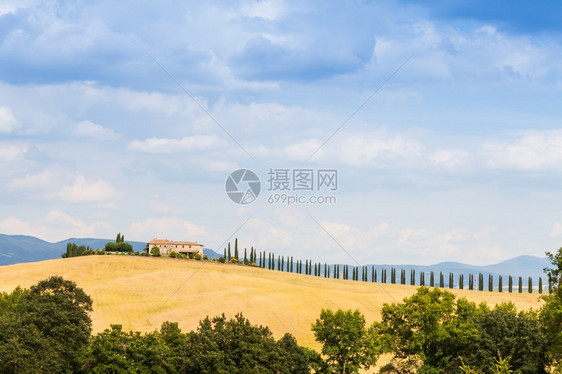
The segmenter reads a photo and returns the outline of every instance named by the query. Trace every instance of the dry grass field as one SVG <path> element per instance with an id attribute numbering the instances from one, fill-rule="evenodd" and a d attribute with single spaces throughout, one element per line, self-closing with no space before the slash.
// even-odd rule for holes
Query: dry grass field
<path id="1" fill-rule="evenodd" d="M 240 311 L 253 323 L 269 326 L 277 339 L 285 332 L 291 332 L 301 345 L 318 348 L 310 329 L 311 325 L 319 315 L 322 308 L 358 309 L 365 314 L 368 324 L 379 319 L 382 305 L 395 300 L 399 301 L 415 292 L 416 287 L 410 286 L 345 281 L 272 271 L 231 264 L 209 263 L 188 260 L 123 256 L 87 256 L 0 267 L 0 291 L 8 292 L 17 286 L 28 287 L 51 275 L 59 275 L 74 281 L 94 299 L 93 324 L 94 332 L 100 331 L 112 324 L 122 324 L 126 329 L 149 331 L 159 328 L 163 320 L 177 321 L 184 331 L 194 329 L 202 318 L 223 313 L 230 317 Z M 520 309 L 538 308 L 541 304 L 537 294 L 517 294 L 454 290 L 455 294 L 477 302 L 484 301 L 491 305 L 504 301 L 511 301 Z"/>

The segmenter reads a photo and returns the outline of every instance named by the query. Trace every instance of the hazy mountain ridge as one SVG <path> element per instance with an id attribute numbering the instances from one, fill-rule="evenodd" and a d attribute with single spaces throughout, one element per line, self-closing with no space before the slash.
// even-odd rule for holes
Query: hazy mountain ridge
<path id="1" fill-rule="evenodd" d="M 397 271 L 397 283 L 400 278 L 400 269 L 405 269 L 407 282 L 409 283 L 410 272 L 413 268 L 416 272 L 416 278 L 419 282 L 419 273 L 433 271 L 436 275 L 436 284 L 438 280 L 439 272 L 443 272 L 446 286 L 448 283 L 448 273 L 452 272 L 455 276 L 455 283 L 458 282 L 458 274 L 465 274 L 465 282 L 468 282 L 468 274 L 493 274 L 495 284 L 499 275 L 505 276 L 522 277 L 525 285 L 529 275 L 535 280 L 541 277 L 546 280 L 543 268 L 551 266 L 548 259 L 535 256 L 523 255 L 491 265 L 481 266 L 467 264 L 456 262 L 443 262 L 428 266 L 401 264 L 374 264 L 380 280 L 380 269 L 387 268 L 387 278 L 390 279 L 390 268 L 394 267 Z M 26 262 L 32 262 L 60 258 L 61 254 L 65 252 L 67 243 L 74 243 L 89 246 L 94 249 L 103 248 L 107 242 L 115 239 L 72 238 L 52 243 L 31 236 L 19 235 L 10 235 L 0 234 L 0 266 Z M 128 241 L 136 251 L 143 251 L 146 242 Z M 205 248 L 204 252 L 210 258 L 217 258 L 222 255 L 210 249 Z M 429 277 L 426 276 L 426 284 L 429 284 Z M 370 268 L 373 264 L 364 265 Z M 504 285 L 508 283 L 505 279 Z M 371 274 L 369 271 L 369 280 Z"/>
<path id="2" fill-rule="evenodd" d="M 107 242 L 114 241 L 115 239 L 77 238 L 70 238 L 59 242 L 51 243 L 35 237 L 22 235 L 10 235 L 0 234 L 0 266 L 28 262 L 33 262 L 46 260 L 60 258 L 62 253 L 66 252 L 67 243 L 75 243 L 78 245 L 83 245 L 88 246 L 93 249 L 100 249 L 104 247 Z M 141 251 L 146 247 L 146 242 L 131 241 L 125 240 L 130 243 L 135 251 Z M 204 249 L 205 254 L 210 258 L 221 257 L 213 251 L 208 249 Z"/>

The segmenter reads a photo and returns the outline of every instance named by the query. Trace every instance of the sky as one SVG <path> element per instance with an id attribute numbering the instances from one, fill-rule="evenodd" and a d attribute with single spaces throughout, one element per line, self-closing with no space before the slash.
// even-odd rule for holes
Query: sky
<path id="1" fill-rule="evenodd" d="M 196 241 L 221 253 L 227 241 L 237 236 L 240 246 L 303 259 L 354 264 L 433 264 L 444 260 L 488 265 L 523 254 L 541 256 L 562 246 L 562 23 L 562 6 L 558 2 L 488 1 L 188 1 L 47 1 L 3 0 L 0 9 L 0 233 L 31 235 L 53 242 L 72 237 L 114 238 L 121 231 L 127 240 L 149 241 L 152 237 Z M 224 187 L 230 174 L 239 169 L 252 170 L 261 183 L 256 200 L 242 205 L 231 200 Z M 338 183 L 321 185 L 320 175 L 328 170 Z M 243 192 L 251 185 L 245 180 L 233 186 Z M 312 175 L 310 186 L 294 176 Z"/>

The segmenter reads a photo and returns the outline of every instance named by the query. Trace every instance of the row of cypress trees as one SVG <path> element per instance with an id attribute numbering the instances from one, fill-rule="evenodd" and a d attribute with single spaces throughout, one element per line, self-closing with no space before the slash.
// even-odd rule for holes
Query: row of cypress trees
<path id="1" fill-rule="evenodd" d="M 277 256 L 273 253 L 264 251 L 256 251 L 252 246 L 249 253 L 245 247 L 243 260 L 239 257 L 238 240 L 234 241 L 234 253 L 232 257 L 230 242 L 224 250 L 224 260 L 232 262 L 241 262 L 267 269 L 308 275 L 329 278 L 368 282 L 376 282 L 406 285 L 406 270 L 401 268 L 398 280 L 396 268 L 390 267 L 390 278 L 385 267 L 381 268 L 379 274 L 373 264 L 370 268 L 366 266 L 334 265 L 324 264 L 310 260 L 294 260 L 292 256 Z M 480 272 L 476 282 L 474 274 L 468 274 L 468 281 L 465 285 L 465 274 L 458 275 L 458 281 L 455 285 L 455 275 L 449 271 L 447 286 L 445 282 L 445 275 L 440 271 L 437 280 L 434 271 L 429 271 L 429 282 L 426 282 L 426 272 L 420 272 L 416 283 L 416 269 L 410 269 L 409 285 L 428 286 L 432 287 L 465 289 L 466 286 L 471 290 L 485 291 L 484 275 Z M 504 289 L 503 278 L 500 274 L 496 288 L 494 284 L 494 278 L 492 274 L 488 274 L 487 291 L 514 292 L 514 278 L 509 274 L 507 290 Z M 526 291 L 533 294 L 533 277 L 528 277 Z M 523 293 L 523 277 L 518 277 L 517 292 Z M 538 293 L 543 293 L 543 282 L 541 277 L 538 277 Z M 549 279 L 548 284 L 548 292 L 553 293 L 553 284 Z"/>

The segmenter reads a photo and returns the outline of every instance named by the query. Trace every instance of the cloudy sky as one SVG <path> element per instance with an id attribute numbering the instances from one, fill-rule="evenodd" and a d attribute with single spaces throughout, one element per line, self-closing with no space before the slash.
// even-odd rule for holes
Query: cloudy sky
<path id="1" fill-rule="evenodd" d="M 476 264 L 493 263 L 522 254 L 541 255 L 562 245 L 562 42 L 561 6 L 554 1 L 529 4 L 515 1 L 438 1 L 428 6 L 425 1 L 211 1 L 207 2 L 105 1 L 46 1 L 2 0 L 0 10 L 0 233 L 33 235 L 52 242 L 72 237 L 113 238 L 119 230 L 128 240 L 147 241 L 154 237 L 198 241 L 221 252 L 226 239 L 236 235 L 242 245 L 292 256 L 330 262 L 433 264 L 442 261 L 461 261 Z M 269 170 L 337 170 L 337 191 L 281 191 L 291 196 L 331 195 L 338 201 L 331 204 L 289 204 L 267 202 L 279 192 L 268 189 Z M 242 167 L 255 171 L 262 183 L 258 200 L 245 206 L 233 203 L 225 192 L 225 181 L 231 172 Z"/>

